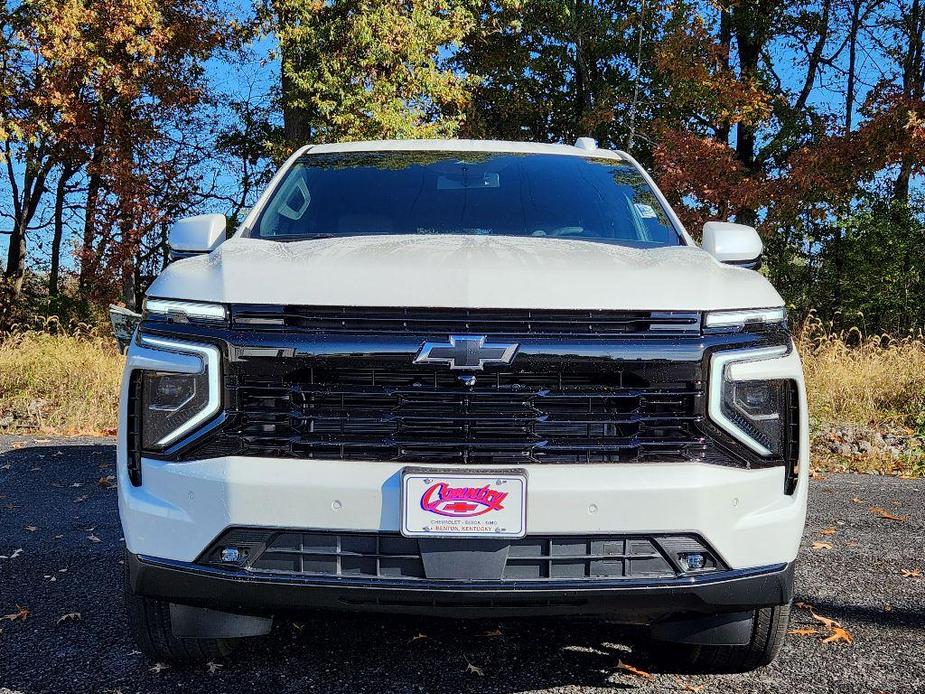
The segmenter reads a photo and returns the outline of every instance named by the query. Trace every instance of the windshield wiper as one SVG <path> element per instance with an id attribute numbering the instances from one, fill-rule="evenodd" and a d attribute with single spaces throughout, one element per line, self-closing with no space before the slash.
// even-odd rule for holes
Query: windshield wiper
<path id="1" fill-rule="evenodd" d="M 303 234 L 293 235 L 283 235 L 271 237 L 272 240 L 283 242 L 295 242 L 307 240 L 311 240 L 333 238 L 344 236 L 341 234 L 326 232 L 324 233 Z"/>

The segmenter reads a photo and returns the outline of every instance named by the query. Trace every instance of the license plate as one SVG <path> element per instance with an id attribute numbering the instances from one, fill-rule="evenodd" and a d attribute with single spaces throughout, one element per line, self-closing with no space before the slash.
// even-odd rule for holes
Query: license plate
<path id="1" fill-rule="evenodd" d="M 402 516 L 401 533 L 407 537 L 477 537 L 520 538 L 526 534 L 526 473 L 521 471 L 465 473 L 413 470 L 405 470 L 402 476 Z"/>

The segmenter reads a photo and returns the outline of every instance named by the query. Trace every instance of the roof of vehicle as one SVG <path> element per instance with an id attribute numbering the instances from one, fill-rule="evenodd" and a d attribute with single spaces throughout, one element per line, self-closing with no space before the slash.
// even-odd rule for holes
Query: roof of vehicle
<path id="1" fill-rule="evenodd" d="M 626 160 L 618 153 L 591 145 L 592 140 L 584 140 L 585 146 L 492 140 L 450 139 L 411 139 L 407 140 L 376 140 L 313 145 L 306 146 L 300 153 L 322 154 L 327 153 L 380 151 L 443 151 L 553 154 Z"/>

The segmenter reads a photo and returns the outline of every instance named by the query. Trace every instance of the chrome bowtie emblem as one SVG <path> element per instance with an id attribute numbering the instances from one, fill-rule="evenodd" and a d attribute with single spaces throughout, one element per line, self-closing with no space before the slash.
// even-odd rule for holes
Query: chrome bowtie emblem
<path id="1" fill-rule="evenodd" d="M 449 336 L 449 342 L 425 342 L 414 360 L 415 364 L 430 363 L 448 364 L 450 369 L 456 370 L 461 369 L 482 370 L 485 364 L 506 364 L 510 363 L 518 347 L 518 343 L 487 343 L 487 336 Z"/>

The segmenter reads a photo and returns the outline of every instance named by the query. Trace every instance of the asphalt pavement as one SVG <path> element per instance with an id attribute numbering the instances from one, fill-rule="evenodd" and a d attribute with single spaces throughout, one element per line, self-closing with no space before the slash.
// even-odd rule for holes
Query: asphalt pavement
<path id="1" fill-rule="evenodd" d="M 568 620 L 472 621 L 321 614 L 300 622 L 278 622 L 270 636 L 244 643 L 232 659 L 185 669 L 165 667 L 146 661 L 129 639 L 121 601 L 122 540 L 113 485 L 114 448 L 111 439 L 45 439 L 37 437 L 0 437 L 0 694 L 46 692 L 455 692 L 603 692 L 626 689 L 648 692 L 812 692 L 925 693 L 925 480 L 834 474 L 812 482 L 809 518 L 797 571 L 797 605 L 783 653 L 771 666 L 745 675 L 702 676 L 676 672 L 656 660 L 641 634 L 600 620 Z"/>

